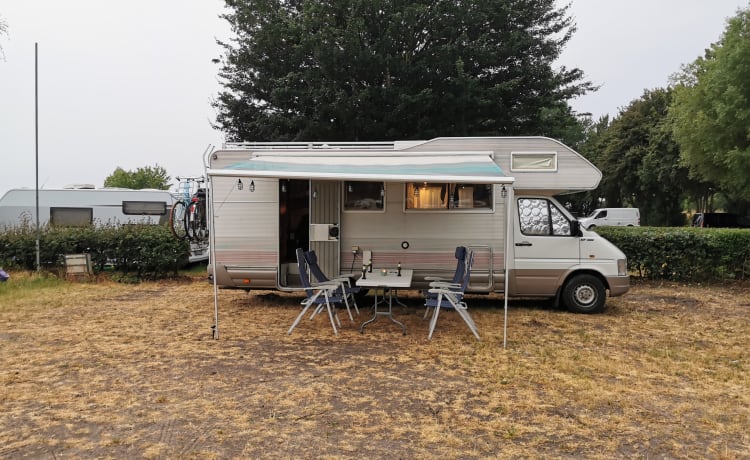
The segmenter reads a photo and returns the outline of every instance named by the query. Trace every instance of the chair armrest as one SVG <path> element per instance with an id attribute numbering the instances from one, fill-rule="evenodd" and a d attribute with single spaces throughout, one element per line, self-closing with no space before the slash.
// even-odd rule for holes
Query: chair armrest
<path id="1" fill-rule="evenodd" d="M 437 288 L 454 289 L 458 289 L 462 286 L 461 285 L 457 283 L 451 283 L 435 281 L 429 284 L 430 287 Z"/>
<path id="2" fill-rule="evenodd" d="M 426 281 L 447 281 L 451 279 L 449 278 L 433 276 L 425 276 L 424 279 Z"/>

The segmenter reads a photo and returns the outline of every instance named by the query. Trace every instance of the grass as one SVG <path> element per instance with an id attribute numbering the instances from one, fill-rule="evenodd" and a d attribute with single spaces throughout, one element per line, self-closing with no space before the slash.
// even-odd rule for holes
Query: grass
<path id="1" fill-rule="evenodd" d="M 357 326 L 368 317 L 367 307 L 353 325 L 343 313 L 340 337 L 334 337 L 325 316 L 303 321 L 291 336 L 285 333 L 299 310 L 299 296 L 270 292 L 220 291 L 220 340 L 212 340 L 213 290 L 200 275 L 171 281 L 124 285 L 101 280 L 79 283 L 14 274 L 0 289 L 0 457 L 195 458 L 714 458 L 750 458 L 750 381 L 748 370 L 750 288 L 741 285 L 715 286 L 639 283 L 624 297 L 609 299 L 605 314 L 578 315 L 556 310 L 546 302 L 528 300 L 511 302 L 508 349 L 502 349 L 502 298 L 476 296 L 469 303 L 483 339 L 478 343 L 457 316 L 449 311 L 442 316 L 430 342 L 417 295 L 405 299 L 411 308 L 394 308 L 408 335 L 382 317 L 360 334 Z"/>

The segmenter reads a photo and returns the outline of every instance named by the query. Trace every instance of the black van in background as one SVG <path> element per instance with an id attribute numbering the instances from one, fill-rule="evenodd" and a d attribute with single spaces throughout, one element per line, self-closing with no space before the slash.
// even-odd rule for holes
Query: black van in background
<path id="1" fill-rule="evenodd" d="M 692 226 L 695 227 L 718 228 L 742 228 L 747 227 L 746 223 L 737 214 L 729 213 L 696 213 L 692 219 Z"/>

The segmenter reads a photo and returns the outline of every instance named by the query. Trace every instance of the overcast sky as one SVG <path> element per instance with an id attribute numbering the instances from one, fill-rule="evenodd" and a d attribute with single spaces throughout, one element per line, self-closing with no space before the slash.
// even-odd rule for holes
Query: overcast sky
<path id="1" fill-rule="evenodd" d="M 39 128 L 39 187 L 54 188 L 76 183 L 91 183 L 100 188 L 105 178 L 119 166 L 126 170 L 159 164 L 170 176 L 203 174 L 202 152 L 210 145 L 220 146 L 224 137 L 209 126 L 215 115 L 210 103 L 220 89 L 216 65 L 210 61 L 223 54 L 215 39 L 226 39 L 230 33 L 227 24 L 217 17 L 223 12 L 224 0 L 179 1 L 175 0 L 131 0 L 124 2 L 93 0 L 4 0 L 0 5 L 0 16 L 8 25 L 8 36 L 0 36 L 5 59 L 0 59 L 0 195 L 10 188 L 35 186 L 35 79 L 34 44 L 38 42 Z M 558 64 L 583 69 L 590 80 L 602 87 L 599 91 L 571 102 L 576 111 L 600 115 L 615 114 L 647 89 L 667 86 L 669 76 L 702 54 L 724 31 L 727 19 L 749 4 L 747 0 L 570 0 L 578 29 Z"/>

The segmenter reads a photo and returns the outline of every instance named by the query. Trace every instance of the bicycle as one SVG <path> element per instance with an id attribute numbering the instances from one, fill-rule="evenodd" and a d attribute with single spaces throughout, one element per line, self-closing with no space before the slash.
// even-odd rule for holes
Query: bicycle
<path id="1" fill-rule="evenodd" d="M 206 181 L 202 175 L 198 177 L 178 177 L 180 193 L 180 198 L 173 205 L 170 214 L 170 230 L 177 239 L 187 239 L 193 242 L 201 243 L 205 242 L 208 236 L 207 220 L 206 215 L 206 189 L 199 186 Z M 194 186 L 197 190 L 193 193 Z"/>
<path id="2" fill-rule="evenodd" d="M 187 236 L 191 241 L 198 242 L 203 242 L 207 240 L 208 236 L 207 216 L 206 205 L 206 188 L 198 188 L 195 194 L 191 197 L 191 201 L 187 208 L 184 221 Z"/>

